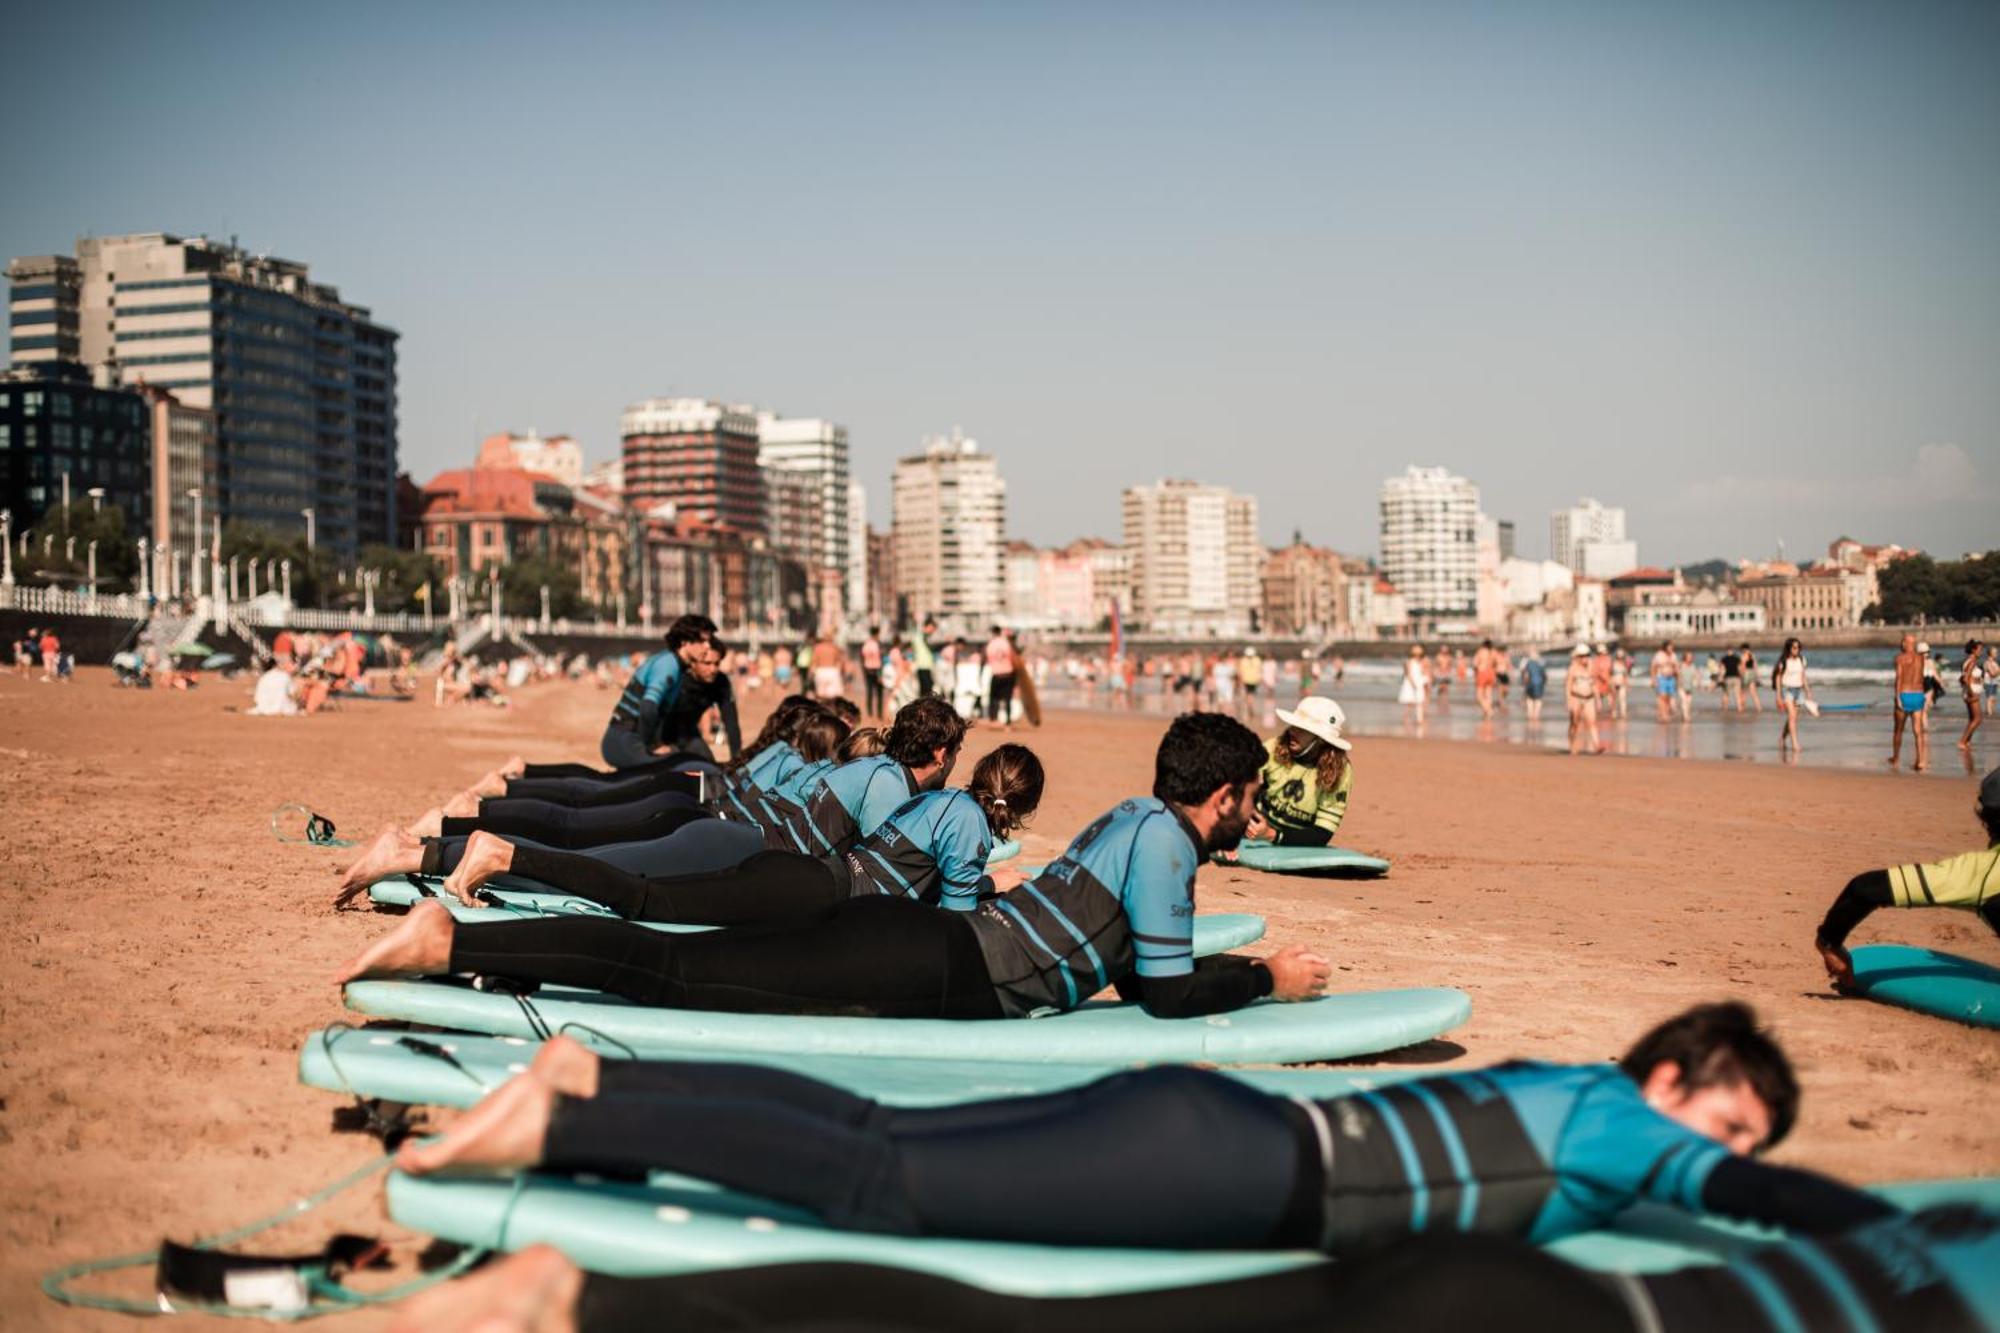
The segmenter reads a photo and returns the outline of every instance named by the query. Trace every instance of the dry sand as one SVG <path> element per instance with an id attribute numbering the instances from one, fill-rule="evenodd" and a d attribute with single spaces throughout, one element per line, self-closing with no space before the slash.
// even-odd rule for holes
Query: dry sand
<path id="1" fill-rule="evenodd" d="M 356 836 L 412 815 L 515 750 L 540 758 L 590 758 L 611 696 L 589 686 L 545 685 L 521 692 L 512 711 L 364 702 L 313 720 L 246 717 L 247 688 L 214 682 L 192 695 L 116 691 L 92 669 L 68 688 L 0 677 L 0 887 L 9 909 L 0 923 L 0 1326 L 111 1327 L 120 1317 L 61 1310 L 36 1292 L 37 1275 L 56 1264 L 208 1233 L 267 1212 L 370 1158 L 372 1141 L 330 1131 L 337 1098 L 296 1084 L 294 1059 L 305 1032 L 345 1017 L 329 972 L 387 926 L 385 917 L 331 911 L 335 851 L 275 842 L 266 819 L 281 801 L 306 801 Z M 1734 995 L 1757 1003 L 1798 1061 L 1807 1093 L 1801 1124 L 1775 1158 L 1867 1181 L 2000 1171 L 2000 1149 L 1984 1099 L 2000 1077 L 1996 1035 L 1828 994 L 1809 936 L 1827 902 L 1856 870 L 1976 846 L 1971 782 L 1722 763 L 1568 758 L 1504 746 L 1378 739 L 1358 744 L 1356 801 L 1341 842 L 1395 859 L 1393 876 L 1376 882 L 1290 880 L 1216 867 L 1202 872 L 1204 907 L 1265 913 L 1272 943 L 1305 942 L 1336 959 L 1338 986 L 1459 985 L 1475 999 L 1468 1026 L 1394 1059 L 1459 1068 L 1517 1055 L 1584 1060 L 1612 1057 L 1648 1024 L 1691 1002 Z M 1112 800 L 1147 787 L 1158 719 L 1068 713 L 1025 737 L 1051 764 L 1048 800 L 1027 836 L 1025 860 L 1042 860 Z M 1856 935 L 1934 945 L 2000 963 L 2000 946 L 1969 914 L 1878 913 Z M 386 1225 L 372 1185 L 282 1237 L 312 1244 L 334 1227 L 391 1234 L 404 1266 L 421 1242 Z M 971 755 L 1000 739 L 982 730 Z"/>

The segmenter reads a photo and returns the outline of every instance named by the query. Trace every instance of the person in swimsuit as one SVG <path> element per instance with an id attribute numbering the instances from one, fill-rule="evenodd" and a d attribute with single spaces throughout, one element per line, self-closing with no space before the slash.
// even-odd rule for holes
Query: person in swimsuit
<path id="1" fill-rule="evenodd" d="M 1605 748 L 1600 739 L 1597 727 L 1598 674 L 1594 667 L 1591 654 L 1587 645 L 1579 643 L 1574 650 L 1565 679 L 1565 689 L 1569 720 L 1569 754 L 1576 755 L 1587 732 L 1590 753 L 1603 753 Z"/>
<path id="2" fill-rule="evenodd" d="M 1744 709 L 1741 690 L 1742 654 L 1735 650 L 1726 650 L 1720 658 L 1721 682 L 1724 693 L 1724 709 L 1732 708 L 1740 714 Z"/>
<path id="3" fill-rule="evenodd" d="M 1910 908 L 1944 907 L 1975 912 L 1987 926 L 2000 936 L 2000 767 L 1983 778 L 1973 811 L 1989 842 L 1984 851 L 1970 851 L 1935 862 L 1872 870 L 1853 877 L 1830 907 L 1818 929 L 1814 942 L 1836 990 L 1847 992 L 1854 990 L 1853 964 L 1845 943 L 1855 926 L 1878 908 L 1891 906 Z"/>
<path id="4" fill-rule="evenodd" d="M 1664 723 L 1671 721 L 1679 688 L 1679 671 L 1673 643 L 1667 640 L 1653 655 L 1650 665 L 1650 675 L 1655 692 L 1657 720 Z"/>
<path id="5" fill-rule="evenodd" d="M 1775 703 L 1785 718 L 1781 731 L 1781 750 L 1788 750 L 1794 757 L 1800 750 L 1798 734 L 1798 712 L 1800 707 L 1811 703 L 1811 694 L 1801 641 L 1794 636 L 1785 641 L 1778 661 L 1773 668 L 1772 685 Z"/>
<path id="6" fill-rule="evenodd" d="M 1692 650 L 1684 652 L 1679 669 L 1679 692 L 1678 703 L 1682 722 L 1691 722 L 1694 695 L 1699 685 L 1700 678 Z"/>
<path id="7" fill-rule="evenodd" d="M 1824 1235 L 1903 1215 L 1884 1200 L 1814 1173 L 1756 1160 L 1790 1131 L 1800 1094 L 1786 1055 L 1742 1003 L 1703 1004 L 1656 1025 L 1615 1064 L 1512 1061 L 1481 1070 L 1425 1076 L 1370 1092 L 1306 1099 L 1261 1091 L 1218 1071 L 1175 1065 L 1121 1072 L 1060 1092 L 918 1109 L 883 1106 L 833 1085 L 765 1065 L 602 1059 L 568 1038 L 547 1043 L 530 1068 L 474 1107 L 438 1140 L 406 1143 L 396 1161 L 409 1174 L 522 1168 L 632 1178 L 654 1170 L 693 1175 L 730 1190 L 801 1207 L 841 1230 L 1030 1244 L 1186 1249 L 1312 1249 L 1345 1259 L 1411 1234 L 1436 1231 L 1501 1236 L 1542 1244 L 1606 1226 L 1639 1202 Z"/>
<path id="8" fill-rule="evenodd" d="M 1956 748 L 1970 751 L 1972 738 L 1982 724 L 1981 696 L 1984 673 L 1981 663 L 1981 641 L 1974 639 L 1967 642 L 1959 676 L 1961 694 L 1967 710 L 1968 722 Z"/>
<path id="9" fill-rule="evenodd" d="M 1413 719 L 1420 730 L 1423 726 L 1430 683 L 1424 651 L 1420 645 L 1413 645 L 1403 667 L 1403 674 L 1398 694 L 1398 701 L 1402 706 L 1406 724 Z"/>
<path id="10" fill-rule="evenodd" d="M 1252 819 L 1265 749 L 1255 734 L 1230 717 L 1188 713 L 1170 725 L 1156 754 L 1154 796 L 1125 800 L 1087 826 L 1039 876 L 992 901 L 964 900 L 945 912 L 904 896 L 880 894 L 845 899 L 812 918 L 697 934 L 669 934 L 605 916 L 548 917 L 491 924 L 458 924 L 436 900 L 419 903 L 390 934 L 361 951 L 335 977 L 341 983 L 373 977 L 470 974 L 611 992 L 637 1004 L 693 1010 L 975 1020 L 1071 1010 L 1110 986 L 1160 1019 L 1230 1012 L 1265 998 L 1299 1001 L 1323 993 L 1332 969 L 1326 959 L 1294 945 L 1260 959 L 1229 955 L 1196 961 L 1193 951 L 1196 871 L 1211 853 L 1235 848 Z"/>
<path id="11" fill-rule="evenodd" d="M 1991 718 L 2000 706 L 2000 645 L 1987 644 L 1983 667 L 1984 714 Z"/>
<path id="12" fill-rule="evenodd" d="M 1749 698 L 1753 711 L 1761 713 L 1762 706 L 1757 675 L 1757 665 L 1755 656 L 1749 644 L 1745 642 L 1740 649 L 1743 675 L 1742 682 L 1744 694 Z"/>
<path id="13" fill-rule="evenodd" d="M 1493 714 L 1495 702 L 1494 694 L 1498 676 L 1495 651 L 1490 640 L 1483 640 L 1473 656 L 1475 698 L 1483 717 L 1490 718 Z"/>
<path id="14" fill-rule="evenodd" d="M 1392 1241 L 1355 1262 L 1314 1264 L 1230 1280 L 1083 1297 L 1024 1296 L 997 1292 L 913 1269 L 859 1263 L 803 1262 L 635 1278 L 586 1273 L 550 1244 L 535 1244 L 413 1298 L 398 1310 L 390 1333 L 506 1333 L 559 1328 L 585 1333 L 780 1333 L 807 1328 L 894 1329 L 901 1333 L 1096 1333 L 1139 1328 L 1151 1333 L 1299 1333 L 1303 1330 L 1373 1333 L 1475 1328 L 1487 1333 L 1788 1333 L 1985 1333 L 2000 1305 L 2000 1213 L 1947 1206 L 1871 1223 L 1833 1237 L 1792 1239 L 1761 1245 L 1715 1262 L 1641 1273 L 1590 1270 L 1512 1237 L 1429 1232 Z"/>
<path id="15" fill-rule="evenodd" d="M 1894 714 L 1892 753 L 1888 762 L 1893 769 L 1899 765 L 1906 725 L 1912 730 L 1915 756 L 1914 769 L 1921 771 L 1929 765 L 1927 714 L 1928 698 L 1924 683 L 1924 659 L 1914 635 L 1905 633 L 1901 638 L 1900 650 L 1893 663 L 1894 682 L 1892 687 Z"/>
<path id="16" fill-rule="evenodd" d="M 1539 727 L 1546 690 L 1547 668 L 1536 649 L 1530 648 L 1523 662 L 1521 670 L 1524 691 L 1526 718 L 1529 723 Z"/>

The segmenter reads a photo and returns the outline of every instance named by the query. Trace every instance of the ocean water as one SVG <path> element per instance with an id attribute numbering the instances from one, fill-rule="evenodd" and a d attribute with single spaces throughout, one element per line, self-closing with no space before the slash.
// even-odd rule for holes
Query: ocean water
<path id="1" fill-rule="evenodd" d="M 1886 769 L 1893 728 L 1893 652 L 1874 650 L 1828 650 L 1808 655 L 1808 680 L 1822 715 L 1800 714 L 1801 751 L 1795 760 L 1780 749 L 1781 717 L 1768 684 L 1771 661 L 1759 655 L 1763 711 L 1725 709 L 1722 690 L 1697 690 L 1691 721 L 1657 722 L 1651 681 L 1635 676 L 1627 698 L 1627 718 L 1609 718 L 1600 700 L 1599 735 L 1611 754 L 1668 758 Z M 1551 671 L 1540 724 L 1527 720 L 1517 675 L 1507 706 L 1490 719 L 1481 717 L 1470 681 L 1453 682 L 1443 701 L 1433 699 L 1420 726 L 1396 700 L 1402 664 L 1390 660 L 1350 661 L 1340 683 L 1323 682 L 1321 687 L 1343 706 L 1351 734 L 1505 743 L 1564 751 L 1568 744 L 1563 678 L 1567 663 L 1544 658 Z M 1968 752 L 1955 748 L 1967 717 L 1956 687 L 1955 653 L 1942 661 L 1948 693 L 1931 707 L 1931 775 L 1962 779 L 2000 767 L 2000 717 L 1986 719 Z M 1055 663 L 1040 690 L 1049 706 L 1106 710 L 1122 706 L 1109 689 L 1070 682 Z M 1141 678 L 1129 709 L 1170 716 L 1186 708 L 1186 696 L 1165 697 L 1158 680 Z M 1296 664 L 1284 664 L 1274 703 L 1290 706 L 1301 694 Z M 1265 686 L 1259 731 L 1275 726 L 1273 689 Z M 1914 760 L 1914 743 L 1906 733 L 1901 768 L 1908 772 Z"/>

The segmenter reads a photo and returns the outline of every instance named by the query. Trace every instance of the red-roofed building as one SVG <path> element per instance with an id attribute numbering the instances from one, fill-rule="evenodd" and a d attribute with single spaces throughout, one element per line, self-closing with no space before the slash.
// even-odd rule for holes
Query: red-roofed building
<path id="1" fill-rule="evenodd" d="M 490 567 L 528 559 L 547 559 L 576 569 L 583 600 L 603 608 L 615 605 L 627 546 L 622 514 L 595 496 L 581 496 L 553 478 L 514 467 L 480 466 L 443 472 L 422 487 L 421 548 L 437 562 L 446 578 L 475 575 Z"/>

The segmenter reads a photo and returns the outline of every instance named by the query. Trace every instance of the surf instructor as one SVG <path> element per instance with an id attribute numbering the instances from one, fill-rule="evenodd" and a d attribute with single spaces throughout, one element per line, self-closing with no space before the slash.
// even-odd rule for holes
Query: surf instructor
<path id="1" fill-rule="evenodd" d="M 599 747 L 604 761 L 616 770 L 652 762 L 662 742 L 662 723 L 681 697 L 685 678 L 706 686 L 715 676 L 723 654 L 714 622 L 703 616 L 690 614 L 679 617 L 667 631 L 665 648 L 647 658 L 634 673 L 617 702 Z"/>
<path id="2" fill-rule="evenodd" d="M 1286 729 L 1265 743 L 1267 757 L 1261 775 L 1262 783 L 1256 802 L 1256 816 L 1246 836 L 1282 846 L 1323 847 L 1331 844 L 1345 817 L 1354 778 L 1350 741 L 1343 736 L 1344 712 L 1334 700 L 1323 696 L 1308 696 L 1292 711 L 1276 710 Z"/>

